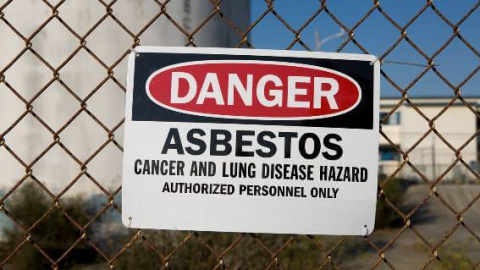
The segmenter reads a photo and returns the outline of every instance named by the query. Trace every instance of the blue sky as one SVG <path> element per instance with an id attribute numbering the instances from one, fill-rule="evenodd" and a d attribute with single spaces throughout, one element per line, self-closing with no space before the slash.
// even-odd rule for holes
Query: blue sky
<path id="1" fill-rule="evenodd" d="M 423 51 L 430 56 L 448 40 L 453 33 L 452 28 L 442 20 L 432 9 L 428 8 L 416 21 L 407 28 L 407 36 Z M 472 52 L 456 37 L 445 50 L 434 58 L 437 68 L 452 84 L 457 85 L 461 82 L 476 68 L 480 65 L 480 58 Z M 400 31 L 393 26 L 381 13 L 376 10 L 370 16 L 355 32 L 355 39 L 372 54 L 379 56 L 383 55 L 386 51 L 401 35 Z M 407 86 L 426 67 L 397 64 L 391 62 L 405 62 L 426 65 L 427 61 L 409 44 L 404 39 L 385 59 L 386 63 L 382 67 L 385 73 L 402 88 Z M 271 12 L 253 29 L 251 37 L 253 45 L 257 48 L 286 49 L 295 37 Z M 295 29 L 299 29 L 320 6 L 320 1 L 314 0 L 293 1 L 289 0 L 275 0 L 274 5 L 275 10 Z M 373 4 L 371 0 L 351 0 L 349 1 L 327 1 L 328 8 L 346 27 L 351 28 L 363 16 L 369 11 Z M 414 0 L 386 0 L 381 2 L 382 9 L 396 21 L 402 27 L 422 8 L 426 1 Z M 453 96 L 453 90 L 446 85 L 433 71 L 428 71 L 409 91 L 409 96 Z M 309 47 L 315 50 L 315 30 L 319 33 L 321 39 L 339 32 L 341 28 L 323 11 L 302 31 L 301 38 Z M 453 23 L 457 23 L 478 1 L 474 0 L 446 0 L 444 1 L 434 1 L 435 7 Z M 460 33 L 476 50 L 480 52 L 480 7 L 460 25 Z M 465 96 L 480 96 L 480 70 L 460 89 Z M 252 21 L 258 18 L 268 7 L 263 0 L 252 0 Z M 328 41 L 321 47 L 321 51 L 335 52 L 343 41 L 342 37 Z M 382 78 L 382 96 L 400 96 L 391 84 Z M 351 41 L 341 52 L 362 53 Z M 297 50 L 305 50 L 298 42 L 292 49 Z"/>

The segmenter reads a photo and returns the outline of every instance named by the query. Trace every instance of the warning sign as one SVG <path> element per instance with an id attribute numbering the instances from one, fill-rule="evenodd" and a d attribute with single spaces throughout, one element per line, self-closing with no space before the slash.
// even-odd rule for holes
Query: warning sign
<path id="1" fill-rule="evenodd" d="M 125 225 L 134 228 L 239 232 L 350 235 L 370 234 L 374 227 L 377 188 L 379 100 L 379 64 L 374 56 L 366 55 L 241 49 L 152 47 L 139 47 L 130 55 L 126 109 L 122 199 L 122 220 Z"/>

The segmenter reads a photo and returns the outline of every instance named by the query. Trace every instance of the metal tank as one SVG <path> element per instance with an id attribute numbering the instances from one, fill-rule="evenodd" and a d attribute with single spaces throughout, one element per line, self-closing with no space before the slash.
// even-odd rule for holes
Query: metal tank
<path id="1" fill-rule="evenodd" d="M 25 167 L 6 149 L 10 149 L 27 165 L 31 165 L 33 175 L 55 193 L 61 192 L 71 181 L 77 181 L 68 193 L 100 191 L 89 176 L 111 191 L 120 185 L 122 154 L 109 139 L 109 133 L 123 118 L 125 97 L 124 90 L 118 85 L 126 85 L 126 57 L 122 58 L 135 41 L 128 32 L 136 34 L 162 10 L 153 0 L 120 0 L 111 7 L 113 16 L 122 24 L 117 23 L 111 16 L 107 16 L 96 29 L 90 32 L 91 28 L 105 16 L 107 9 L 97 0 L 68 0 L 58 8 L 58 16 L 76 33 L 71 33 L 57 18 L 53 18 L 40 32 L 33 34 L 52 14 L 52 10 L 41 0 L 14 0 L 3 11 L 6 20 L 27 39 L 34 35 L 28 43 L 41 59 L 29 51 L 24 51 L 26 44 L 6 23 L 0 22 L 0 72 L 8 66 L 4 74 L 6 80 L 0 83 L 0 135 L 6 131 L 5 147 L 0 146 L 0 188 L 10 188 L 26 175 Z M 166 13 L 185 31 L 191 33 L 212 13 L 214 6 L 210 0 L 173 0 L 166 5 Z M 216 14 L 194 36 L 193 42 L 199 46 L 235 47 L 243 38 Z M 163 14 L 139 37 L 141 45 L 183 46 L 190 40 Z M 250 19 L 250 0 L 224 0 L 219 10 L 243 32 L 248 27 Z M 110 135 L 118 142 L 123 144 L 123 125 Z M 55 139 L 49 130 L 59 132 L 59 143 L 55 144 Z M 23 116 L 27 106 L 41 121 L 29 114 Z M 55 73 L 49 68 L 58 69 L 59 81 L 54 79 Z M 77 163 L 86 163 L 86 174 L 81 174 L 83 167 Z M 85 48 L 77 50 L 84 36 Z M 18 124 L 13 125 L 18 118 L 24 116 Z M 10 66 L 11 61 L 18 56 L 18 60 Z"/>

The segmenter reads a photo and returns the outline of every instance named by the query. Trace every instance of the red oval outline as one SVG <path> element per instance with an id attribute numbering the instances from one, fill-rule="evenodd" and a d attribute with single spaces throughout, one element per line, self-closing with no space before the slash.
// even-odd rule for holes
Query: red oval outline
<path id="1" fill-rule="evenodd" d="M 322 119 L 338 116 L 346 113 L 358 106 L 362 98 L 362 90 L 359 84 L 354 79 L 347 75 L 338 71 L 322 67 L 305 64 L 276 61 L 248 60 L 201 60 L 199 61 L 192 61 L 175 64 L 164 67 L 154 72 L 149 76 L 145 85 L 145 90 L 148 97 L 156 104 L 169 110 L 192 115 L 198 116 L 218 118 L 235 119 L 242 120 L 240 119 L 255 120 L 299 120 Z M 165 71 L 184 66 L 188 66 L 206 64 L 221 64 L 223 63 L 236 63 L 243 64 L 241 63 L 256 64 L 264 64 L 286 66 L 291 66 L 310 69 L 318 70 L 335 74 L 348 80 L 354 84 L 358 92 L 358 97 L 356 102 L 346 109 L 339 112 L 321 115 L 294 117 L 261 117 L 227 115 L 204 113 L 190 111 L 172 107 L 157 100 L 151 95 L 149 86 L 152 79 L 159 74 Z"/>

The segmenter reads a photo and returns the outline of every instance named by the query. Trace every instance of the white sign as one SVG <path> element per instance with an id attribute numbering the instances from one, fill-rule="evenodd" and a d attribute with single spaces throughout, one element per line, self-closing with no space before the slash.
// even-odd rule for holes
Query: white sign
<path id="1" fill-rule="evenodd" d="M 372 233 L 374 226 L 377 190 L 379 101 L 379 64 L 375 57 L 370 55 L 239 49 L 156 47 L 137 47 L 137 51 L 130 55 L 126 109 L 122 195 L 122 220 L 125 225 L 132 228 L 237 232 L 348 235 L 362 235 Z"/>

